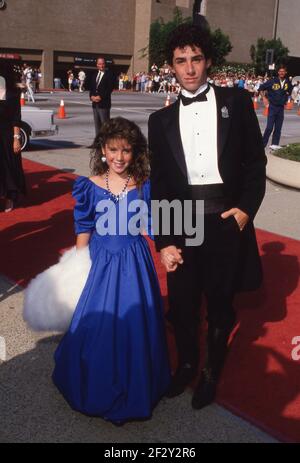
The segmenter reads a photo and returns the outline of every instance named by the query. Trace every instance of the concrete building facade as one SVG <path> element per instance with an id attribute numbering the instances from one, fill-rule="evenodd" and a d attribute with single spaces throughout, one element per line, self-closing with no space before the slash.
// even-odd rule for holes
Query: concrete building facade
<path id="1" fill-rule="evenodd" d="M 212 29 L 221 28 L 223 32 L 229 35 L 231 42 L 233 46 L 233 50 L 227 58 L 228 61 L 245 63 L 250 62 L 250 46 L 256 43 L 259 37 L 267 39 L 280 38 L 284 44 L 289 50 L 289 54 L 298 65 L 300 75 L 300 33 L 299 24 L 300 4 L 299 0 L 252 0 L 250 3 L 249 0 L 202 0 L 202 9 Z"/>
<path id="2" fill-rule="evenodd" d="M 84 0 L 77 2 L 70 0 L 54 0 L 50 2 L 34 0 L 6 0 L 6 8 L 0 11 L 0 53 L 17 53 L 21 55 L 23 61 L 41 67 L 43 78 L 41 87 L 53 87 L 53 77 L 66 72 L 68 68 L 81 67 L 88 69 L 94 66 L 95 58 L 99 55 L 105 56 L 109 62 L 113 62 L 116 72 L 127 71 L 131 73 L 148 69 L 148 60 L 141 57 L 141 49 L 147 46 L 149 38 L 149 30 L 151 22 L 160 17 L 166 20 L 171 19 L 176 5 L 180 8 L 184 16 L 191 15 L 193 0 Z"/>
<path id="3" fill-rule="evenodd" d="M 102 55 L 113 64 L 117 73 L 127 71 L 131 74 L 149 69 L 148 57 L 142 57 L 141 50 L 148 45 L 150 24 L 156 19 L 161 18 L 166 21 L 172 19 L 175 6 L 180 8 L 184 17 L 192 15 L 193 0 L 82 0 L 78 3 L 71 0 L 54 0 L 50 2 L 34 0 L 5 0 L 6 8 L 0 10 L 0 53 L 18 53 L 24 61 L 41 68 L 43 78 L 41 87 L 53 87 L 53 77 L 64 77 L 67 70 L 82 67 L 87 70 L 93 68 L 97 56 Z M 224 0 L 202 0 L 201 13 L 207 17 L 212 29 L 220 28 L 230 37 L 233 49 L 227 60 L 237 62 L 250 62 L 250 45 L 256 43 L 258 37 L 271 38 L 279 36 L 290 51 L 290 55 L 296 59 L 300 59 L 300 31 L 297 23 L 299 14 L 299 0 Z"/>

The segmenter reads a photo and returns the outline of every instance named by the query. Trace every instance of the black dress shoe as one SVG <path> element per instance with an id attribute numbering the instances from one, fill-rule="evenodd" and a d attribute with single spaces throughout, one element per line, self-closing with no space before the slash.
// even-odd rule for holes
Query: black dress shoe
<path id="1" fill-rule="evenodd" d="M 190 382 L 196 377 L 197 373 L 197 369 L 191 365 L 187 363 L 177 368 L 175 375 L 172 377 L 171 384 L 166 394 L 166 397 L 171 398 L 182 394 Z"/>
<path id="2" fill-rule="evenodd" d="M 195 409 L 200 409 L 210 404 L 214 401 L 216 394 L 217 385 L 217 381 L 213 378 L 207 369 L 202 370 L 200 380 L 197 387 L 194 392 L 192 399 L 192 407 Z"/>

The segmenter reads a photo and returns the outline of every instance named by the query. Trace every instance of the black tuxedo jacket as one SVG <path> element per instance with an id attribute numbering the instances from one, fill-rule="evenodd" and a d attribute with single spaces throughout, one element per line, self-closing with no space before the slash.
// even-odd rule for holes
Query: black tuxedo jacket
<path id="1" fill-rule="evenodd" d="M 107 70 L 106 69 L 99 85 L 97 87 L 96 82 L 98 71 L 96 71 L 91 75 L 90 84 L 90 96 L 100 96 L 102 100 L 98 103 L 92 103 L 92 106 L 101 108 L 110 109 L 111 107 L 111 94 L 114 88 L 115 80 L 114 76 L 111 71 Z"/>
<path id="2" fill-rule="evenodd" d="M 237 284 L 245 289 L 251 289 L 259 284 L 261 277 L 261 268 L 253 224 L 253 220 L 263 199 L 265 193 L 266 171 L 265 173 L 266 158 L 259 126 L 250 95 L 247 91 L 235 88 L 222 88 L 213 86 L 216 95 L 217 115 L 217 129 L 218 163 L 219 171 L 224 183 L 225 194 L 231 201 L 232 207 L 237 207 L 249 215 L 250 221 L 242 232 L 243 240 L 241 258 L 242 273 L 246 276 L 245 281 Z M 175 103 L 152 114 L 149 119 L 149 145 L 151 156 L 151 198 L 160 201 L 164 199 L 171 201 L 175 199 L 182 201 L 189 199 L 188 188 L 187 168 L 180 134 L 179 121 L 179 99 Z M 171 234 L 171 236 L 155 235 L 156 250 L 172 245 L 183 247 L 183 238 Z"/>

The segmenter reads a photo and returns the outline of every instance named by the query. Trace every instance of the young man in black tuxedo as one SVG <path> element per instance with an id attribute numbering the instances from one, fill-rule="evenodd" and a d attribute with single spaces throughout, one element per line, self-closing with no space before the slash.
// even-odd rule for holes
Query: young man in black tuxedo
<path id="1" fill-rule="evenodd" d="M 208 328 L 206 362 L 192 400 L 192 407 L 199 409 L 212 402 L 216 394 L 216 387 L 226 355 L 228 338 L 235 322 L 233 301 L 236 291 L 255 289 L 261 284 L 262 272 L 253 223 L 254 218 L 265 194 L 265 171 L 266 159 L 261 134 L 250 95 L 247 91 L 235 88 L 218 88 L 207 84 L 207 73 L 211 64 L 212 48 L 211 36 L 208 29 L 186 24 L 178 27 L 171 35 L 167 47 L 168 59 L 182 88 L 180 96 L 175 103 L 152 114 L 149 119 L 149 143 L 152 156 L 151 167 L 151 192 L 153 200 L 180 200 L 181 204 L 186 200 L 191 200 L 195 212 L 197 200 L 204 200 L 204 240 L 201 246 L 187 246 L 184 234 L 179 236 L 173 232 L 175 225 L 171 223 L 171 234 L 165 235 L 156 227 L 155 243 L 167 272 L 168 290 L 170 310 L 168 316 L 174 327 L 178 358 L 178 366 L 167 396 L 173 397 L 182 393 L 197 373 L 199 359 L 198 348 L 198 332 L 199 312 L 202 294 L 206 295 Z"/>
<path id="2" fill-rule="evenodd" d="M 102 124 L 106 121 L 110 119 L 111 99 L 111 94 L 113 90 L 114 86 L 114 79 L 113 75 L 110 71 L 106 70 L 106 63 L 104 57 L 99 57 L 96 62 L 97 70 L 91 77 L 90 86 L 90 99 L 92 102 L 96 136 L 99 131 Z"/>

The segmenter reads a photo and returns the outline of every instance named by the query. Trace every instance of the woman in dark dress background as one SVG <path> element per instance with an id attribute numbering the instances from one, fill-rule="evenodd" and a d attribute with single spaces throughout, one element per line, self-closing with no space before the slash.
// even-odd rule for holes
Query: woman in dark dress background
<path id="1" fill-rule="evenodd" d="M 5 212 L 10 212 L 18 199 L 20 193 L 25 194 L 25 179 L 22 165 L 20 135 L 21 110 L 20 103 L 20 93 L 17 87 L 17 75 L 13 67 L 13 63 L 0 58 L 0 197 L 5 199 L 5 204 L 4 208 Z"/>

